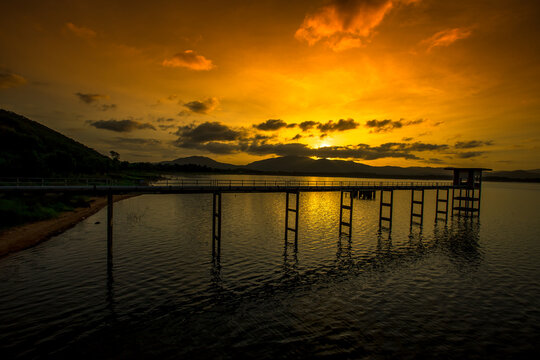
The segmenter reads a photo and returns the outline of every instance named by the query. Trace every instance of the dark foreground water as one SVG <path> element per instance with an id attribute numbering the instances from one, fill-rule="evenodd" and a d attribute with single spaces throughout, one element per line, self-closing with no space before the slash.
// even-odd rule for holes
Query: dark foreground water
<path id="1" fill-rule="evenodd" d="M 471 221 L 454 217 L 448 224 L 434 222 L 434 192 L 426 192 L 425 228 L 409 230 L 410 192 L 396 191 L 393 232 L 378 234 L 378 201 L 355 200 L 352 241 L 338 237 L 339 193 L 301 193 L 298 253 L 284 247 L 284 194 L 223 194 L 222 254 L 218 265 L 211 258 L 211 195 L 145 195 L 115 204 L 114 249 L 112 267 L 107 264 L 105 211 L 99 212 L 63 234 L 29 250 L 0 259 L 0 354 L 1 358 L 253 358 L 262 359 L 285 358 L 514 358 L 519 355 L 536 356 L 540 353 L 540 185 L 484 183 L 481 219 Z"/>

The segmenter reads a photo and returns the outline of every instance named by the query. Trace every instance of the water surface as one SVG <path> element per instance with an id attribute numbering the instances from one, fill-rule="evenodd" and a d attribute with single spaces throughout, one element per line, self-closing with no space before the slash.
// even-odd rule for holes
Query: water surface
<path id="1" fill-rule="evenodd" d="M 211 195 L 144 195 L 115 204 L 114 242 L 112 262 L 107 262 L 106 211 L 100 211 L 64 233 L 36 247 L 0 259 L 0 348 L 10 358 L 51 358 L 68 357 L 97 358 L 236 358 L 242 356 L 262 358 L 334 357 L 341 358 L 431 357 L 458 358 L 504 358 L 537 354 L 540 331 L 540 224 L 538 217 L 540 190 L 539 184 L 484 183 L 481 219 L 450 218 L 448 223 L 434 221 L 435 193 L 427 190 L 424 227 L 409 227 L 410 191 L 395 192 L 393 232 L 378 232 L 379 201 L 354 200 L 352 239 L 338 237 L 339 193 L 301 193 L 298 251 L 284 243 L 285 194 L 223 194 L 222 245 L 219 262 L 211 257 Z"/>

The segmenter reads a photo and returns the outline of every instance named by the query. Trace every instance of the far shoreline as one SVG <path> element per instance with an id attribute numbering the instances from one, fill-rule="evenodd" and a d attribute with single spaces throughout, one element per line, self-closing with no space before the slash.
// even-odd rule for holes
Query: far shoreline
<path id="1" fill-rule="evenodd" d="M 83 207 L 77 208 L 72 211 L 62 213 L 56 218 L 33 222 L 3 230 L 0 234 L 0 258 L 35 246 L 73 227 L 83 220 L 96 213 L 107 205 L 107 197 L 93 197 L 90 202 L 88 207 Z M 139 194 L 128 194 L 124 195 L 117 195 L 112 198 L 114 202 L 137 196 Z"/>

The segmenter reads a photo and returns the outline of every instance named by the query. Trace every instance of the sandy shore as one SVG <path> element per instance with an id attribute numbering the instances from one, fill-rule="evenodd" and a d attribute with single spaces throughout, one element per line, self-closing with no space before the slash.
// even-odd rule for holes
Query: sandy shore
<path id="1" fill-rule="evenodd" d="M 93 197 L 88 207 L 78 208 L 73 211 L 60 214 L 57 218 L 40 221 L 19 226 L 8 229 L 0 233 L 0 257 L 34 246 L 54 236 L 59 234 L 72 227 L 82 220 L 94 214 L 107 205 L 107 197 Z M 128 194 L 130 195 L 117 195 L 113 197 L 115 202 L 137 195 Z"/>

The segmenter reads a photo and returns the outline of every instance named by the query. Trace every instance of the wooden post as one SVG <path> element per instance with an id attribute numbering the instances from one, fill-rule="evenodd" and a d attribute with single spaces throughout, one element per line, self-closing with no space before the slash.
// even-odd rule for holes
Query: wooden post
<path id="1" fill-rule="evenodd" d="M 442 220 L 442 219 L 438 217 L 440 213 L 445 215 L 444 219 L 446 223 L 448 220 L 448 214 L 450 198 L 450 190 L 446 188 L 446 198 L 443 198 L 445 199 L 440 198 L 440 192 L 439 188 L 437 188 L 436 197 L 435 219 L 435 221 Z M 440 202 L 445 203 L 444 208 L 444 210 L 440 210 L 439 204 L 442 203 Z"/>
<path id="2" fill-rule="evenodd" d="M 414 222 L 415 221 L 413 221 L 415 217 L 419 217 L 420 221 L 419 225 L 423 227 L 423 223 L 424 201 L 424 189 L 417 190 L 413 189 L 412 188 L 411 197 L 411 203 L 410 224 L 411 228 Z M 415 200 L 415 193 L 416 191 L 420 191 L 421 195 L 421 200 Z M 416 213 L 414 210 L 415 204 L 421 205 L 420 206 L 420 213 Z M 437 195 L 438 197 L 438 193 L 437 191 Z"/>
<path id="3" fill-rule="evenodd" d="M 347 235 L 350 239 L 352 236 L 352 222 L 353 202 L 353 192 L 351 191 L 347 192 L 349 193 L 350 200 L 349 205 L 345 205 L 344 202 L 344 191 L 341 191 L 340 208 L 339 232 L 339 236 L 343 235 L 341 234 Z M 349 220 L 348 222 L 344 221 L 343 220 L 343 210 L 348 210 L 349 212 Z M 346 233 L 342 231 L 343 226 L 348 227 L 349 231 Z"/>
<path id="4" fill-rule="evenodd" d="M 220 257 L 221 243 L 221 222 L 222 194 L 219 192 L 214 192 L 213 195 L 212 225 L 212 255 L 214 259 Z"/>
<path id="5" fill-rule="evenodd" d="M 294 243 L 295 251 L 297 251 L 298 241 L 298 233 L 299 211 L 299 196 L 300 192 L 292 192 L 286 191 L 286 203 L 285 226 L 285 247 L 288 243 L 288 234 L 290 230 L 295 233 Z M 296 208 L 294 209 L 289 207 L 291 202 L 289 197 L 293 194 L 297 195 L 296 196 Z M 294 216 L 295 221 L 294 226 L 289 227 L 289 212 L 295 212 L 295 218 Z"/>
<path id="6" fill-rule="evenodd" d="M 391 231 L 392 224 L 393 202 L 393 190 L 385 190 L 381 189 L 381 193 L 380 206 L 379 227 L 380 230 L 382 227 L 382 222 L 383 220 L 388 222 L 389 224 L 389 228 Z M 386 203 L 384 201 L 384 192 L 386 191 L 390 193 L 390 202 Z M 383 216 L 383 207 L 385 207 L 389 208 L 389 216 L 387 217 Z"/>

